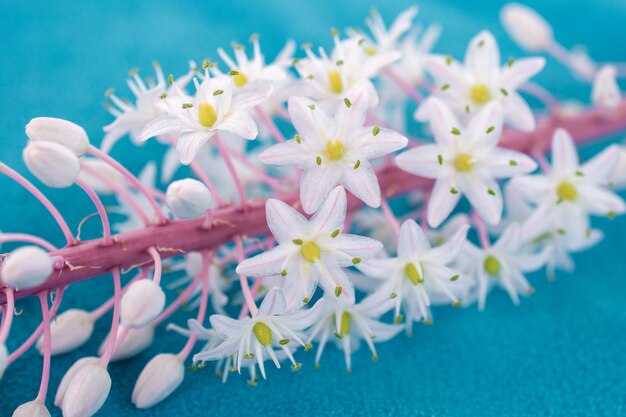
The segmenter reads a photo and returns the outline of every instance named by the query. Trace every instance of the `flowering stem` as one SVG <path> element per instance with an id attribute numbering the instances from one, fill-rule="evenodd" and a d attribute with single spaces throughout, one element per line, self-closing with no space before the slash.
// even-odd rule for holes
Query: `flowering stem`
<path id="1" fill-rule="evenodd" d="M 242 291 L 246 303 L 253 317 L 257 314 L 258 310 L 251 292 L 247 279 L 245 275 L 240 274 L 239 278 Z M 238 254 L 238 261 L 243 262 L 244 258 L 244 254 L 243 245 L 242 241 L 241 236 L 237 235 L 234 240 L 235 240 L 236 249 Z"/>
<path id="2" fill-rule="evenodd" d="M 92 201 L 96 208 L 99 216 L 101 220 L 103 232 L 103 245 L 107 246 L 113 243 L 111 235 L 110 225 L 107 213 L 100 199 L 91 186 L 87 184 L 79 179 L 75 183 L 81 188 L 82 188 Z"/>
<path id="3" fill-rule="evenodd" d="M 2 324 L 0 328 L 0 345 L 4 345 L 8 337 L 11 328 L 14 315 L 15 306 L 14 289 L 10 287 L 5 287 L 4 292 L 7 299 L 2 320 Z"/>
<path id="4" fill-rule="evenodd" d="M 49 242 L 42 238 L 33 235 L 20 233 L 2 233 L 0 236 L 0 244 L 7 242 L 24 242 L 33 244 L 38 245 L 44 248 L 49 251 L 54 251 L 58 249 Z"/>
<path id="5" fill-rule="evenodd" d="M 162 273 L 162 262 L 161 257 L 158 251 L 155 247 L 149 247 L 148 251 L 154 263 L 154 271 L 153 282 L 158 285 L 160 284 Z"/>
<path id="6" fill-rule="evenodd" d="M 0 161 L 0 171 L 19 184 L 33 195 L 36 199 L 40 201 L 49 212 L 57 223 L 65 237 L 68 247 L 74 244 L 75 240 L 72 233 L 63 217 L 57 209 L 39 190 L 39 189 L 21 175 Z"/>
<path id="7" fill-rule="evenodd" d="M 393 82 L 410 96 L 415 102 L 419 104 L 423 101 L 423 96 L 412 86 L 403 78 L 391 67 L 387 67 L 384 72 Z"/>
<path id="8" fill-rule="evenodd" d="M 44 335 L 43 365 L 41 382 L 38 394 L 35 401 L 44 404 L 49 383 L 51 355 L 51 342 L 50 319 L 50 312 L 48 308 L 47 297 L 47 293 L 43 292 L 39 293 L 39 297 L 42 313 L 42 320 Z"/>
<path id="9" fill-rule="evenodd" d="M 195 277 L 192 281 L 183 292 L 180 293 L 175 301 L 174 301 L 149 324 L 156 327 L 164 321 L 174 313 L 184 302 L 188 300 L 191 294 L 195 289 L 200 282 L 201 281 Z"/>
<path id="10" fill-rule="evenodd" d="M 539 150 L 533 150 L 532 155 L 537 161 L 543 172 L 548 173 L 549 173 L 551 169 L 549 164 L 544 154 L 544 153 Z"/>
<path id="11" fill-rule="evenodd" d="M 99 307 L 95 309 L 90 312 L 91 317 L 93 320 L 97 320 L 101 318 L 105 314 L 114 306 L 115 297 L 113 296 Z M 142 268 L 140 272 L 129 281 L 122 289 L 122 295 L 128 287 L 134 282 L 139 279 L 145 278 L 147 275 L 147 269 Z"/>
<path id="12" fill-rule="evenodd" d="M 268 184 L 273 190 L 278 192 L 281 191 L 281 185 L 280 181 L 267 175 L 261 168 L 248 160 L 245 156 L 238 152 L 234 150 L 229 150 L 229 153 L 240 162 L 253 171 L 257 175 L 260 180 Z"/>
<path id="13" fill-rule="evenodd" d="M 251 293 L 253 297 L 255 297 L 258 291 L 258 290 L 262 284 L 262 280 L 261 278 L 257 278 L 254 283 L 251 289 Z M 238 318 L 241 320 L 243 318 L 248 314 L 249 310 L 248 304 L 244 303 L 241 310 Z"/>
<path id="14" fill-rule="evenodd" d="M 400 227 L 398 221 L 396 217 L 393 213 L 386 199 L 384 197 L 381 201 L 381 207 L 386 218 L 389 222 L 394 231 L 394 232 L 397 237 L 400 233 Z"/>
<path id="15" fill-rule="evenodd" d="M 120 269 L 116 267 L 111 270 L 113 279 L 114 289 L 114 302 L 112 323 L 107 346 L 105 351 L 100 361 L 101 366 L 106 367 L 110 361 L 115 349 L 116 341 L 120 319 L 121 287 Z"/>
<path id="16" fill-rule="evenodd" d="M 263 123 L 270 132 L 279 143 L 285 142 L 285 138 L 280 131 L 274 122 L 271 117 L 270 118 L 261 107 L 256 107 L 257 114 Z"/>
<path id="17" fill-rule="evenodd" d="M 235 184 L 239 198 L 240 206 L 245 207 L 247 201 L 244 188 L 241 182 L 238 174 L 234 166 L 228 150 L 223 145 L 218 135 L 216 135 L 214 141 L 220 153 Z"/>
<path id="18" fill-rule="evenodd" d="M 157 217 L 159 224 L 167 223 L 167 219 L 163 214 L 159 206 L 154 198 L 151 190 L 139 181 L 139 179 L 135 176 L 116 160 L 104 152 L 94 146 L 90 145 L 88 152 L 92 155 L 98 158 L 109 165 L 116 170 L 132 183 L 132 185 L 140 192 L 144 195 L 153 209 L 155 214 Z"/>

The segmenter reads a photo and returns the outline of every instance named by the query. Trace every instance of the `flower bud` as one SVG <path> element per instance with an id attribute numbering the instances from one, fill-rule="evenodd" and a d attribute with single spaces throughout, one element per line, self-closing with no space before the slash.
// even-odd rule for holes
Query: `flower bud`
<path id="1" fill-rule="evenodd" d="M 145 366 L 136 382 L 132 395 L 132 402 L 138 408 L 143 409 L 151 407 L 168 397 L 182 382 L 184 377 L 184 365 L 182 360 L 177 355 L 171 354 L 160 354 L 156 356 Z"/>
<path id="2" fill-rule="evenodd" d="M 165 302 L 165 295 L 162 289 L 150 279 L 142 279 L 132 283 L 128 289 L 124 294 L 121 301 L 121 321 L 126 327 L 136 328 L 144 326 L 158 316 L 164 308 Z"/>
<path id="3" fill-rule="evenodd" d="M 166 197 L 166 202 L 176 217 L 183 219 L 187 219 L 197 217 L 205 213 L 210 207 L 212 203 L 212 196 L 210 192 L 202 182 L 190 178 L 172 182 L 167 188 Z"/>
<path id="4" fill-rule="evenodd" d="M 8 365 L 8 351 L 5 344 L 1 343 L 0 346 L 0 380 L 2 379 L 4 372 L 6 369 Z"/>
<path id="5" fill-rule="evenodd" d="M 512 39 L 521 47 L 529 51 L 539 51 L 548 47 L 553 41 L 553 32 L 551 27 L 547 21 L 534 10 L 524 5 L 516 3 L 508 3 L 501 9 L 500 16 L 501 23 Z"/>
<path id="6" fill-rule="evenodd" d="M 89 138 L 83 128 L 69 121 L 62 119 L 46 117 L 39 117 L 31 120 L 26 126 L 26 133 L 31 141 L 35 141 L 52 142 L 57 143 L 67 148 L 77 156 L 82 156 L 87 152 L 89 145 Z"/>
<path id="7" fill-rule="evenodd" d="M 24 246 L 13 251 L 3 265 L 0 274 L 2 281 L 13 288 L 20 289 L 32 288 L 43 283 L 53 271 L 53 262 L 47 252 L 40 248 L 35 246 Z"/>
<path id="8" fill-rule="evenodd" d="M 617 107 L 621 100 L 621 93 L 618 85 L 616 81 L 616 68 L 611 65 L 605 65 L 598 70 L 593 81 L 592 96 L 592 102 L 599 107 L 610 109 Z"/>
<path id="9" fill-rule="evenodd" d="M 90 337 L 94 328 L 94 320 L 91 314 L 83 310 L 75 309 L 70 309 L 57 316 L 51 323 L 50 327 L 51 333 L 51 354 L 54 355 L 64 354 L 73 350 L 84 344 Z M 38 340 L 36 346 L 39 352 L 43 354 L 44 344 L 43 334 Z"/>
<path id="10" fill-rule="evenodd" d="M 78 178 L 92 187 L 96 193 L 105 195 L 114 194 L 115 192 L 112 188 L 99 177 L 100 176 L 106 178 L 109 182 L 114 184 L 125 185 L 125 180 L 122 174 L 117 170 L 105 162 L 95 158 L 84 158 L 80 160 L 81 166 L 81 171 Z M 92 171 L 97 172 L 99 176 L 94 176 L 82 168 L 87 167 Z"/>
<path id="11" fill-rule="evenodd" d="M 67 388 L 70 384 L 73 378 L 82 367 L 89 365 L 97 364 L 101 359 L 97 357 L 86 357 L 80 359 L 73 364 L 64 375 L 58 387 L 57 392 L 55 396 L 54 403 L 55 406 L 60 407 L 63 401 Z"/>
<path id="12" fill-rule="evenodd" d="M 38 401 L 34 400 L 26 403 L 18 407 L 14 412 L 12 416 L 15 417 L 50 417 L 50 414 L 48 410 L 45 405 Z"/>
<path id="13" fill-rule="evenodd" d="M 111 362 L 128 359 L 140 353 L 152 344 L 154 337 L 154 327 L 149 325 L 139 328 L 127 328 L 123 326 L 119 326 L 118 334 L 118 338 L 116 342 L 117 346 L 111 358 Z M 99 355 L 103 355 L 108 343 L 109 336 L 106 337 L 99 349 Z M 124 331 L 124 328 L 126 334 L 120 345 L 119 343 L 119 338 Z"/>
<path id="14" fill-rule="evenodd" d="M 111 386 L 111 379 L 109 373 L 100 363 L 83 365 L 76 373 L 68 385 L 63 398 L 61 407 L 64 417 L 90 417 L 97 413 L 103 405 L 109 394 Z"/>
<path id="15" fill-rule="evenodd" d="M 23 157 L 24 161 L 31 173 L 47 186 L 54 188 L 66 188 L 72 185 L 76 180 L 80 172 L 80 162 L 77 156 L 69 149 L 57 143 L 51 142 L 34 142 L 30 141 L 27 145 L 23 152 Z"/>

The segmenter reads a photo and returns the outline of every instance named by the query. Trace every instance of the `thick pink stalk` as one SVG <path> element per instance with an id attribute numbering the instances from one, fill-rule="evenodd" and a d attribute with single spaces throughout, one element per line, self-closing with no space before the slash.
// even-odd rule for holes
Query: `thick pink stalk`
<path id="1" fill-rule="evenodd" d="M 19 184 L 33 195 L 38 200 L 42 203 L 52 216 L 59 226 L 69 246 L 73 245 L 75 240 L 73 235 L 63 217 L 57 209 L 41 191 L 21 175 L 0 161 L 0 171 Z"/>
<path id="2" fill-rule="evenodd" d="M 278 128 L 274 122 L 265 112 L 262 108 L 258 107 L 256 109 L 257 114 L 263 123 L 270 132 L 279 143 L 285 142 L 285 138 Z"/>
<path id="3" fill-rule="evenodd" d="M 0 233 L 0 244 L 7 242 L 22 242 L 34 244 L 40 246 L 45 249 L 49 251 L 54 251 L 58 249 L 49 242 L 42 238 L 33 235 L 20 233 Z"/>
<path id="4" fill-rule="evenodd" d="M 103 232 L 103 245 L 107 246 L 113 243 L 111 235 L 110 225 L 107 213 L 100 199 L 91 186 L 81 180 L 77 180 L 76 183 L 80 188 L 82 188 L 92 201 L 95 206 L 99 216 L 101 220 Z"/>
<path id="5" fill-rule="evenodd" d="M 42 321 L 44 333 L 43 365 L 41 382 L 38 394 L 35 400 L 41 403 L 45 403 L 49 383 L 51 354 L 51 341 L 50 318 L 50 312 L 48 308 L 47 297 L 47 293 L 43 292 L 39 294 L 42 313 Z"/>
<path id="6" fill-rule="evenodd" d="M 250 201 L 245 212 L 240 206 L 230 206 L 216 210 L 214 215 L 215 223 L 209 232 L 203 226 L 206 219 L 202 216 L 195 219 L 174 221 L 162 226 L 150 226 L 140 230 L 116 236 L 116 243 L 108 247 L 101 247 L 101 239 L 82 242 L 76 246 L 63 248 L 52 253 L 63 257 L 70 264 L 60 271 L 56 271 L 39 287 L 17 291 L 15 295 L 18 299 L 44 290 L 61 287 L 71 283 L 104 274 L 113 267 L 129 268 L 152 260 L 145 250 L 152 246 L 159 248 L 161 257 L 166 258 L 190 251 L 213 250 L 241 235 L 254 236 L 265 235 L 269 233 L 265 218 L 265 200 Z M 584 143 L 594 139 L 616 134 L 626 128 L 626 100 L 613 111 L 595 109 L 574 116 L 554 115 L 539 122 L 537 129 L 530 133 L 506 130 L 501 142 L 503 147 L 531 153 L 534 149 L 546 150 L 549 146 L 554 130 L 560 127 L 569 131 L 577 143 Z M 393 197 L 410 191 L 430 189 L 433 181 L 411 175 L 394 166 L 384 166 L 377 173 L 383 196 Z M 288 204 L 296 206 L 299 198 L 299 191 L 275 196 Z M 352 211 L 362 206 L 362 202 L 350 196 L 348 200 L 348 210 Z M 5 302 L 4 294 L 0 294 L 0 304 Z"/>

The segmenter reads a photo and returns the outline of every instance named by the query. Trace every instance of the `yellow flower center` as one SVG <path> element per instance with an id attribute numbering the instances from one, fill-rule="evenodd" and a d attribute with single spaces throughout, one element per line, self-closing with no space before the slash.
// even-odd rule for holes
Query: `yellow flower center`
<path id="1" fill-rule="evenodd" d="M 413 285 L 417 286 L 418 284 L 423 282 L 423 279 L 419 273 L 419 272 L 416 267 L 413 263 L 407 263 L 405 266 L 404 270 L 406 277 L 410 280 Z"/>
<path id="2" fill-rule="evenodd" d="M 490 255 L 485 258 L 484 263 L 484 268 L 487 273 L 492 276 L 498 276 L 500 271 L 500 263 L 494 256 Z"/>
<path id="3" fill-rule="evenodd" d="M 343 156 L 345 152 L 345 148 L 341 142 L 337 140 L 332 140 L 327 142 L 326 147 L 326 153 L 327 157 L 331 160 L 340 160 Z"/>
<path id="4" fill-rule="evenodd" d="M 368 47 L 364 50 L 367 56 L 373 56 L 377 54 L 377 50 L 373 47 Z"/>
<path id="5" fill-rule="evenodd" d="M 348 335 L 350 331 L 351 321 L 351 314 L 346 311 L 344 311 L 341 318 L 340 329 L 340 333 L 338 334 L 342 337 Z"/>
<path id="6" fill-rule="evenodd" d="M 558 198 L 562 200 L 572 201 L 576 200 L 578 194 L 576 189 L 574 185 L 569 182 L 565 181 L 560 183 L 556 191 Z"/>
<path id="7" fill-rule="evenodd" d="M 475 164 L 475 162 L 473 158 L 472 155 L 468 154 L 459 154 L 454 160 L 454 165 L 457 171 L 466 172 L 471 171 Z"/>
<path id="8" fill-rule="evenodd" d="M 253 327 L 253 332 L 260 343 L 264 346 L 268 346 L 272 343 L 273 339 L 271 329 L 266 324 L 261 322 L 257 322 Z"/>
<path id="9" fill-rule="evenodd" d="M 306 261 L 310 263 L 314 263 L 316 259 L 321 259 L 321 250 L 319 246 L 315 243 L 309 241 L 302 244 L 301 249 L 301 253 L 303 257 Z"/>
<path id="10" fill-rule="evenodd" d="M 214 125 L 217 119 L 217 114 L 215 109 L 212 105 L 207 102 L 203 102 L 199 104 L 198 114 L 199 122 L 202 126 L 210 128 Z"/>
<path id="11" fill-rule="evenodd" d="M 248 83 L 248 79 L 246 75 L 240 72 L 239 73 L 233 76 L 233 81 L 236 87 L 242 87 L 246 84 Z"/>
<path id="12" fill-rule="evenodd" d="M 470 92 L 470 98 L 477 104 L 481 105 L 486 103 L 491 100 L 491 96 L 488 88 L 484 83 L 479 83 L 471 87 Z"/>
<path id="13" fill-rule="evenodd" d="M 334 93 L 339 94 L 343 91 L 343 82 L 341 76 L 341 75 L 338 70 L 333 70 L 329 71 L 328 76 L 330 88 Z"/>

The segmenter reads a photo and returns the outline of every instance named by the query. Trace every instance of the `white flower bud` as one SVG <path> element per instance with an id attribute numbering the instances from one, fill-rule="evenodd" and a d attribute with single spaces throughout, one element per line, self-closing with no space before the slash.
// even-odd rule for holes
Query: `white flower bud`
<path id="1" fill-rule="evenodd" d="M 8 366 L 8 351 L 5 344 L 0 344 L 0 380 L 1 380 L 5 371 Z"/>
<path id="2" fill-rule="evenodd" d="M 80 172 L 80 162 L 77 156 L 69 149 L 57 143 L 51 142 L 34 142 L 32 141 L 28 143 L 23 152 L 23 157 L 24 161 L 31 173 L 47 186 L 54 188 L 66 188 L 72 185 L 78 177 Z"/>
<path id="3" fill-rule="evenodd" d="M 91 314 L 83 310 L 75 309 L 70 309 L 57 316 L 51 323 L 50 327 L 51 333 L 51 354 L 54 355 L 64 354 L 73 350 L 84 344 L 90 337 L 94 328 L 94 320 Z M 43 354 L 44 344 L 43 334 L 38 340 L 36 346 L 39 352 Z"/>
<path id="4" fill-rule="evenodd" d="M 78 370 L 68 385 L 63 398 L 61 407 L 64 417 L 90 417 L 97 413 L 103 405 L 109 394 L 111 386 L 111 379 L 109 373 L 100 363 L 84 365 Z"/>
<path id="5" fill-rule="evenodd" d="M 151 407 L 155 405 L 167 397 L 182 383 L 184 376 L 184 365 L 182 360 L 177 355 L 171 354 L 160 354 L 156 356 L 145 366 L 136 382 L 132 395 L 132 402 L 138 408 L 143 409 Z"/>
<path id="6" fill-rule="evenodd" d="M 120 172 L 105 162 L 94 158 L 84 158 L 80 160 L 81 165 L 81 171 L 78 178 L 89 185 L 99 194 L 113 194 L 115 191 L 111 188 L 97 176 L 93 175 L 82 168 L 87 167 L 96 172 L 101 176 L 106 178 L 110 182 L 114 184 L 125 185 L 125 179 Z"/>
<path id="7" fill-rule="evenodd" d="M 202 182 L 189 178 L 172 182 L 168 187 L 166 193 L 166 202 L 176 217 L 183 219 L 187 219 L 197 217 L 205 213 L 210 207 L 212 203 L 212 196 L 210 192 Z"/>
<path id="8" fill-rule="evenodd" d="M 43 117 L 39 117 L 31 120 L 27 125 L 25 130 L 27 135 L 31 141 L 35 141 L 52 142 L 57 143 L 69 149 L 77 156 L 82 156 L 87 152 L 89 145 L 89 138 L 83 128 L 69 121 L 57 118 Z"/>
<path id="9" fill-rule="evenodd" d="M 524 5 L 517 3 L 508 3 L 501 9 L 500 18 L 502 24 L 509 35 L 519 46 L 529 51 L 539 51 L 548 47 L 553 41 L 553 30 L 547 21 L 534 10 Z"/>
<path id="10" fill-rule="evenodd" d="M 0 274 L 2 281 L 13 288 L 20 289 L 32 288 L 43 283 L 53 271 L 53 263 L 47 252 L 40 248 L 35 246 L 24 246 L 13 251 L 3 265 Z"/>
<path id="11" fill-rule="evenodd" d="M 609 109 L 617 107 L 621 100 L 621 93 L 618 85 L 616 81 L 616 68 L 611 65 L 605 65 L 598 70 L 593 81 L 592 96 L 592 102 L 597 106 Z"/>
<path id="12" fill-rule="evenodd" d="M 98 364 L 101 358 L 95 357 L 86 357 L 80 359 L 73 364 L 64 375 L 58 388 L 55 397 L 54 402 L 54 406 L 61 407 L 66 391 L 72 380 L 79 370 L 85 366 Z"/>
<path id="13" fill-rule="evenodd" d="M 128 289 L 124 294 L 121 301 L 121 321 L 126 327 L 136 328 L 144 326 L 158 316 L 165 306 L 165 295 L 162 288 L 149 279 L 142 279 L 132 283 Z"/>
<path id="14" fill-rule="evenodd" d="M 26 403 L 18 407 L 13 413 L 12 417 L 50 417 L 50 414 L 48 410 L 45 405 L 40 402 L 35 400 Z"/>
<path id="15" fill-rule="evenodd" d="M 154 337 L 154 327 L 150 325 L 139 328 L 127 328 L 123 326 L 119 326 L 117 343 L 119 343 L 119 338 L 126 328 L 126 335 L 122 342 L 117 347 L 111 358 L 111 362 L 128 359 L 140 353 L 152 344 Z M 108 343 L 109 337 L 108 335 L 99 347 L 99 355 L 103 355 Z"/>

